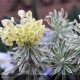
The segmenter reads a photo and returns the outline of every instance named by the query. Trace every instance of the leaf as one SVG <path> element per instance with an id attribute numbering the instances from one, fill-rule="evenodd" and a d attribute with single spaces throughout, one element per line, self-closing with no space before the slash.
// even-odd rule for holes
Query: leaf
<path id="1" fill-rule="evenodd" d="M 71 69 L 67 66 L 65 66 L 66 71 L 69 73 L 73 73 Z"/>
<path id="2" fill-rule="evenodd" d="M 52 52 L 55 54 L 57 54 L 56 49 L 55 51 L 54 47 L 51 47 Z"/>
<path id="3" fill-rule="evenodd" d="M 60 72 L 61 68 L 61 66 L 59 66 L 55 69 L 54 70 L 53 75 L 54 75 L 59 72 Z"/>
<path id="4" fill-rule="evenodd" d="M 80 63 L 80 58 L 79 56 L 78 63 L 79 65 Z"/>

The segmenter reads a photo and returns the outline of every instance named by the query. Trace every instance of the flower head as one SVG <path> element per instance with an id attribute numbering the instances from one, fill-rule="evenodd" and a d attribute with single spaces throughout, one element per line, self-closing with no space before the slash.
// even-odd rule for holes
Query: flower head
<path id="1" fill-rule="evenodd" d="M 2 39 L 3 42 L 7 45 L 8 45 L 8 46 L 13 44 L 13 41 L 17 41 L 15 42 L 19 45 L 23 45 L 25 43 L 30 42 L 36 44 L 34 43 L 39 42 L 42 36 L 44 31 L 44 27 L 46 26 L 42 25 L 43 21 L 42 19 L 37 21 L 32 17 L 32 13 L 33 12 L 29 11 L 27 13 L 23 10 L 19 10 L 18 13 L 19 16 L 21 17 L 20 24 L 14 24 L 15 22 L 13 18 L 11 18 L 11 20 L 6 19 L 2 20 L 2 25 L 3 23 L 4 28 L 1 28 L 0 31 L 0 35 Z M 6 38 L 5 36 L 6 34 Z"/>

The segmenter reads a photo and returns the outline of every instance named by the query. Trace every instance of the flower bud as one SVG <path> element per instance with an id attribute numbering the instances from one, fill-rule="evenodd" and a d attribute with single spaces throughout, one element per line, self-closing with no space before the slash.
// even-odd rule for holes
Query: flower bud
<path id="1" fill-rule="evenodd" d="M 19 10 L 18 13 L 18 15 L 22 18 L 26 17 L 26 14 L 24 10 Z"/>

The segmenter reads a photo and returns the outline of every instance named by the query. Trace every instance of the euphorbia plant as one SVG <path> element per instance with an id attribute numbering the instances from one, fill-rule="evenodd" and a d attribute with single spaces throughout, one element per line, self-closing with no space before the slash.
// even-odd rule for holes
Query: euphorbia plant
<path id="1" fill-rule="evenodd" d="M 21 17 L 20 24 L 17 24 L 12 17 L 11 20 L 6 19 L 2 20 L 2 23 L 4 27 L 2 28 L 0 28 L 0 36 L 2 40 L 3 43 L 8 46 L 12 46 L 14 41 L 15 43 L 16 41 L 17 47 L 13 49 L 13 52 L 11 52 L 12 56 L 11 61 L 9 62 L 14 62 L 16 65 L 13 67 L 14 68 L 8 71 L 3 73 L 4 74 L 9 74 L 13 71 L 17 69 L 19 69 L 19 73 L 21 74 L 25 73 L 29 75 L 29 76 L 28 80 L 32 79 L 31 78 L 30 75 L 33 75 L 42 74 L 41 68 L 42 70 L 44 67 L 43 62 L 42 64 L 42 59 L 40 58 L 45 57 L 46 57 L 46 54 L 39 50 L 39 46 L 38 46 L 41 39 L 43 35 L 44 31 L 45 25 L 41 24 L 43 23 L 43 20 L 42 19 L 37 21 L 32 17 L 32 13 L 33 12 L 29 11 L 27 13 L 23 10 L 19 10 L 18 13 L 19 16 Z M 36 80 L 37 79 L 34 75 L 34 79 Z"/>
<path id="2" fill-rule="evenodd" d="M 54 33 L 55 36 L 56 34 L 56 36 L 55 40 L 56 38 L 55 42 L 56 41 L 55 43 L 53 39 L 53 42 L 51 42 L 51 47 L 49 53 L 51 54 L 46 58 L 44 58 L 44 61 L 48 63 L 50 66 L 52 70 L 51 74 L 49 75 L 55 75 L 57 74 L 56 78 L 54 79 L 57 80 L 60 75 L 62 75 L 62 79 L 60 80 L 66 80 L 66 75 L 71 74 L 72 76 L 74 72 L 75 74 L 78 69 L 79 71 L 79 65 L 77 63 L 79 55 L 79 50 L 76 50 L 77 46 L 79 46 L 79 38 L 79 37 L 73 35 L 75 35 L 73 30 L 74 28 L 74 30 L 79 32 L 79 25 L 80 24 L 76 23 L 76 27 L 74 27 L 74 22 L 75 21 L 71 22 L 67 19 L 67 12 L 66 15 L 63 9 L 61 9 L 61 11 L 54 10 L 53 12 L 49 12 L 49 16 L 48 14 L 45 19 L 52 28 L 52 29 Z M 74 47 L 73 45 L 74 43 Z M 78 48 L 80 49 L 79 47 Z"/>

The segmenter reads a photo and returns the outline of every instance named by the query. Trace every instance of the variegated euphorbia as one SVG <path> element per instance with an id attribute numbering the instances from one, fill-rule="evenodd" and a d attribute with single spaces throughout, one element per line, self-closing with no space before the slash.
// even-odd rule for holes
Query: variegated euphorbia
<path id="1" fill-rule="evenodd" d="M 36 22 L 35 18 L 32 17 L 32 13 L 33 12 L 29 11 L 27 13 L 23 10 L 19 10 L 18 13 L 19 16 L 21 17 L 20 24 L 18 24 L 15 22 L 13 17 L 12 16 L 11 20 L 6 19 L 2 20 L 2 23 L 4 27 L 2 28 L 0 28 L 0 36 L 2 40 L 3 43 L 8 46 L 12 46 L 14 41 L 15 42 L 17 42 L 15 43 L 19 46 L 14 49 L 13 48 L 13 52 L 11 52 L 12 56 L 11 58 L 11 62 L 14 62 L 16 65 L 10 70 L 4 73 L 5 75 L 5 73 L 8 74 L 12 72 L 10 71 L 13 71 L 18 68 L 19 69 L 19 73 L 21 73 L 21 74 L 26 72 L 26 73 L 30 75 L 31 74 L 37 75 L 36 71 L 40 73 L 40 70 L 36 70 L 39 69 L 40 65 L 41 67 L 45 66 L 41 64 L 43 64 L 41 59 L 43 58 L 41 57 L 45 57 L 45 54 L 41 51 L 40 50 L 38 47 L 39 42 L 41 39 L 43 35 L 44 31 L 45 25 L 41 24 L 43 23 L 43 20 L 42 19 L 37 21 Z M 28 80 L 30 80 L 29 78 Z"/>

